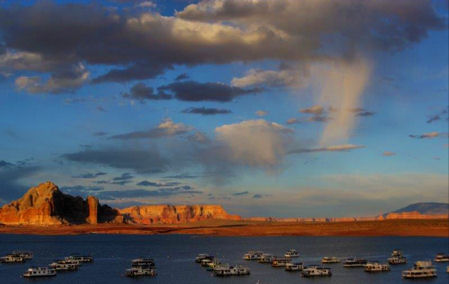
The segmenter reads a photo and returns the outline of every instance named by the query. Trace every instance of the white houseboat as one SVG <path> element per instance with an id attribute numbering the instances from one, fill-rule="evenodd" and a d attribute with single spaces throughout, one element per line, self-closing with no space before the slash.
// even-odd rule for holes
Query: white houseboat
<path id="1" fill-rule="evenodd" d="M 330 257 L 323 257 L 321 260 L 322 263 L 324 264 L 328 264 L 339 263 L 340 261 L 341 260 L 334 256 Z"/>
<path id="2" fill-rule="evenodd" d="M 363 267 L 367 264 L 367 260 L 364 259 L 354 258 L 355 257 L 346 259 L 343 266 L 347 268 Z"/>
<path id="3" fill-rule="evenodd" d="M 5 263 L 9 264 L 16 263 L 21 263 L 25 262 L 25 259 L 21 256 L 14 254 L 9 254 L 0 258 L 0 263 Z"/>
<path id="4" fill-rule="evenodd" d="M 28 278 L 48 277 L 56 276 L 56 270 L 52 268 L 46 267 L 30 267 L 23 275 L 23 277 Z"/>
<path id="5" fill-rule="evenodd" d="M 449 262 L 449 255 L 447 254 L 442 253 L 438 253 L 435 258 L 434 261 L 437 262 Z"/>
<path id="6" fill-rule="evenodd" d="M 295 258 L 299 257 L 299 251 L 298 253 L 295 249 L 291 249 L 285 253 L 284 256 L 287 258 Z"/>
<path id="7" fill-rule="evenodd" d="M 303 263 L 301 262 L 296 262 L 294 263 L 290 262 L 285 264 L 285 270 L 288 271 L 293 272 L 302 271 L 304 267 Z"/>
<path id="8" fill-rule="evenodd" d="M 305 277 L 315 277 L 330 276 L 332 275 L 331 270 L 330 268 L 326 268 L 314 265 L 306 267 L 302 271 L 302 276 Z"/>
<path id="9" fill-rule="evenodd" d="M 367 272 L 385 272 L 390 271 L 390 266 L 387 264 L 383 264 L 376 262 L 370 262 L 365 265 L 365 269 L 363 269 Z"/>
<path id="10" fill-rule="evenodd" d="M 403 271 L 402 273 L 402 277 L 406 279 L 419 279 L 432 278 L 437 277 L 437 273 L 435 268 L 433 266 L 431 261 L 417 261 L 411 269 Z"/>

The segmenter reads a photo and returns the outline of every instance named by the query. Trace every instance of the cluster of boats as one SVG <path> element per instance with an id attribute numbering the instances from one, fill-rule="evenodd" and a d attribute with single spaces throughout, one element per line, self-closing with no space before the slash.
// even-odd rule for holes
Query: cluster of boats
<path id="1" fill-rule="evenodd" d="M 218 258 L 208 254 L 200 254 L 195 258 L 195 262 L 200 264 L 202 266 L 207 268 L 205 270 L 212 271 L 214 276 L 220 277 L 231 276 L 242 276 L 250 274 L 250 268 L 240 265 L 232 265 L 221 263 Z"/>
<path id="2" fill-rule="evenodd" d="M 10 264 L 19 263 L 23 263 L 27 261 L 27 260 L 31 260 L 33 258 L 33 254 L 31 252 L 25 251 L 13 251 L 13 252 L 6 255 L 2 257 L 0 257 L 0 263 Z"/>
<path id="3" fill-rule="evenodd" d="M 131 268 L 127 269 L 125 275 L 128 277 L 135 277 L 148 276 L 153 277 L 157 275 L 154 260 L 150 258 L 140 258 L 132 260 L 131 264 Z"/>
<path id="4" fill-rule="evenodd" d="M 89 256 L 72 255 L 62 259 L 56 260 L 50 264 L 46 267 L 32 267 L 28 268 L 26 272 L 22 276 L 26 278 L 30 278 L 49 277 L 56 276 L 58 272 L 77 271 L 82 264 L 87 263 L 93 263 L 94 260 L 93 257 Z"/>

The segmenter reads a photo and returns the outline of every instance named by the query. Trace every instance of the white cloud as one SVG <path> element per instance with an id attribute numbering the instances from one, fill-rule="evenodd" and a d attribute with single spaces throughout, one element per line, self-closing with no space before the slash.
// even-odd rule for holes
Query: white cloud
<path id="1" fill-rule="evenodd" d="M 303 87 L 308 83 L 308 78 L 309 74 L 304 66 L 299 66 L 295 68 L 282 68 L 279 70 L 270 70 L 250 69 L 244 76 L 239 78 L 235 77 L 232 79 L 231 84 L 237 87 L 259 86 L 278 87 L 283 87 L 287 86 L 296 88 Z"/>
<path id="2" fill-rule="evenodd" d="M 264 167 L 272 167 L 280 164 L 286 152 L 286 146 L 290 143 L 292 130 L 285 127 L 279 124 L 260 119 L 258 120 L 249 120 L 238 123 L 220 126 L 215 129 L 216 137 L 217 141 L 225 148 L 223 150 L 224 158 L 233 163 L 244 165 Z"/>

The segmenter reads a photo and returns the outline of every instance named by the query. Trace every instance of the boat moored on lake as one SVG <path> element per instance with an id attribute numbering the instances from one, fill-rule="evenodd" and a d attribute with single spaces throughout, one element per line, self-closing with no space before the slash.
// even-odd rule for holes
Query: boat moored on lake
<path id="1" fill-rule="evenodd" d="M 294 249 L 291 249 L 285 253 L 284 256 L 287 258 L 295 258 L 299 257 L 299 252 Z"/>
<path id="2" fill-rule="evenodd" d="M 246 260 L 259 260 L 263 254 L 263 252 L 259 251 L 248 251 L 248 252 L 244 254 L 243 259 Z"/>
<path id="3" fill-rule="evenodd" d="M 69 260 L 78 261 L 80 263 L 92 263 L 94 260 L 92 256 L 73 255 L 71 255 L 69 256 L 64 259 Z"/>
<path id="4" fill-rule="evenodd" d="M 33 253 L 29 251 L 23 251 L 15 250 L 17 251 L 13 251 L 12 254 L 22 257 L 25 260 L 31 260 L 33 257 Z"/>
<path id="5" fill-rule="evenodd" d="M 152 277 L 157 275 L 156 270 L 153 268 L 149 266 L 138 266 L 136 267 L 132 267 L 126 270 L 126 271 L 125 275 L 128 277 L 133 277 L 150 276 Z"/>
<path id="6" fill-rule="evenodd" d="M 8 255 L 1 257 L 0 258 L 0 263 L 10 264 L 19 263 L 24 263 L 25 261 L 25 259 L 21 256 L 14 254 L 8 254 Z"/>
<path id="7" fill-rule="evenodd" d="M 263 254 L 262 254 L 258 261 L 260 263 L 267 263 L 271 264 L 275 258 L 272 254 L 269 254 L 265 253 Z"/>
<path id="8" fill-rule="evenodd" d="M 390 266 L 387 264 L 382 264 L 378 262 L 369 262 L 365 265 L 365 269 L 363 269 L 367 272 L 385 272 L 390 271 Z"/>
<path id="9" fill-rule="evenodd" d="M 334 256 L 330 257 L 326 257 L 328 256 L 321 258 L 321 262 L 324 264 L 328 264 L 339 263 L 340 261 L 340 259 Z"/>
<path id="10" fill-rule="evenodd" d="M 302 271 L 304 267 L 303 263 L 302 262 L 298 262 L 292 263 L 294 262 L 290 262 L 285 264 L 285 270 L 288 271 L 293 272 Z"/>
<path id="11" fill-rule="evenodd" d="M 449 262 L 449 254 L 439 253 L 438 253 L 435 258 L 434 261 L 437 262 Z"/>
<path id="12" fill-rule="evenodd" d="M 291 259 L 289 258 L 275 258 L 272 262 L 272 267 L 285 267 L 287 263 L 290 263 L 291 261 Z"/>
<path id="13" fill-rule="evenodd" d="M 155 266 L 155 263 L 153 259 L 151 258 L 137 258 L 132 260 L 132 267 L 146 266 L 153 267 Z"/>
<path id="14" fill-rule="evenodd" d="M 69 263 L 64 260 L 58 260 L 60 261 L 56 261 L 50 264 L 49 267 L 54 269 L 57 271 L 76 271 L 78 268 L 80 266 L 72 263 Z"/>
<path id="15" fill-rule="evenodd" d="M 407 262 L 407 261 L 406 257 L 402 255 L 402 252 L 398 249 L 394 249 L 392 252 L 391 256 L 392 257 L 388 258 L 388 263 L 391 265 L 406 264 Z"/>
<path id="16" fill-rule="evenodd" d="M 198 254 L 195 259 L 196 264 L 197 263 L 201 263 L 202 260 L 207 259 L 213 259 L 214 257 L 208 254 L 202 253 L 200 254 Z"/>
<path id="17" fill-rule="evenodd" d="M 23 275 L 23 277 L 27 278 L 31 278 L 48 277 L 56 276 L 56 270 L 52 268 L 46 267 L 30 267 Z"/>
<path id="18" fill-rule="evenodd" d="M 402 277 L 406 279 L 421 279 L 432 278 L 437 277 L 437 273 L 435 267 L 433 266 L 431 261 L 417 261 L 411 269 L 403 271 L 402 273 Z"/>
<path id="19" fill-rule="evenodd" d="M 367 264 L 367 260 L 359 258 L 351 257 L 353 258 L 350 258 L 346 259 L 343 266 L 347 268 L 363 267 Z"/>
<path id="20" fill-rule="evenodd" d="M 306 266 L 302 271 L 302 276 L 305 277 L 316 277 L 331 276 L 332 274 L 331 270 L 332 269 L 323 267 L 316 265 Z"/>
<path id="21" fill-rule="evenodd" d="M 238 276 L 249 275 L 250 273 L 250 269 L 244 266 L 239 265 L 233 266 L 226 264 L 223 264 L 216 266 L 213 271 L 214 276 L 222 277 L 227 276 Z"/>

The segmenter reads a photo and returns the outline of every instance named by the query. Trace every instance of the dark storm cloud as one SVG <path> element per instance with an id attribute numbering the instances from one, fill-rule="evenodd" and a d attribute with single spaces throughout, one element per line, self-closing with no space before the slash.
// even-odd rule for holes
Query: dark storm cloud
<path id="1" fill-rule="evenodd" d="M 179 100 L 186 101 L 207 101 L 228 102 L 239 96 L 256 93 L 262 91 L 259 89 L 245 89 L 237 87 L 230 86 L 222 83 L 202 83 L 194 81 L 186 81 L 182 82 L 175 82 L 168 85 L 162 86 L 158 90 L 169 91 L 174 94 L 175 98 Z"/>
<path id="2" fill-rule="evenodd" d="M 36 76 L 23 78 L 18 86 L 30 92 L 48 91 L 54 93 L 72 91 L 86 82 L 86 71 L 75 76 L 64 76 L 82 61 L 89 68 L 93 66 L 102 66 L 108 71 L 93 79 L 93 83 L 110 82 L 122 82 L 132 80 L 154 78 L 177 65 L 224 64 L 239 61 L 245 62 L 272 59 L 286 61 L 292 60 L 308 62 L 332 58 L 349 58 L 357 54 L 380 50 L 400 50 L 425 38 L 430 30 L 439 30 L 446 27 L 445 19 L 439 17 L 432 7 L 432 1 L 418 0 L 414 1 L 400 0 L 396 1 L 382 0 L 364 1 L 346 0 L 305 2 L 297 0 L 263 1 L 228 0 L 219 5 L 214 1 L 205 1 L 195 5 L 190 5 L 173 16 L 162 16 L 156 12 L 150 12 L 146 9 L 134 10 L 127 8 L 103 6 L 98 1 L 93 4 L 60 4 L 44 1 L 22 6 L 10 5 L 0 8 L 1 57 L 11 52 L 18 56 L 7 57 L 6 64 L 0 68 L 15 72 L 34 71 L 49 74 L 50 80 L 44 83 Z M 176 91 L 180 99 L 196 101 L 202 99 Z M 234 90 L 231 95 L 208 100 L 228 101 L 240 93 Z"/>
<path id="3" fill-rule="evenodd" d="M 124 98 L 126 98 L 138 100 L 142 102 L 145 100 L 169 100 L 173 97 L 172 96 L 164 93 L 163 92 L 155 93 L 152 87 L 147 86 L 143 83 L 137 83 L 130 89 L 129 93 L 122 94 Z"/>
<path id="4" fill-rule="evenodd" d="M 100 165 L 121 169 L 131 169 L 141 173 L 160 173 L 168 170 L 169 164 L 167 160 L 161 157 L 159 153 L 154 151 L 146 151 L 140 150 L 111 148 L 109 149 L 89 149 L 77 152 L 64 154 L 62 156 L 64 159 L 75 162 Z"/>
<path id="5" fill-rule="evenodd" d="M 168 182 L 164 183 L 149 181 L 145 180 L 135 184 L 139 186 L 154 187 L 165 187 L 176 186 L 180 184 L 179 182 Z"/>
<path id="6" fill-rule="evenodd" d="M 184 113 L 196 114 L 207 115 L 226 114 L 232 113 L 232 111 L 227 109 L 210 108 L 202 107 L 192 107 L 181 111 Z"/>
<path id="7" fill-rule="evenodd" d="M 19 163 L 15 164 L 2 160 L 0 162 L 0 204 L 2 201 L 8 202 L 19 197 L 24 194 L 29 187 L 21 184 L 20 180 L 31 176 L 39 171 L 39 167 L 29 165 L 26 163 Z"/>
<path id="8" fill-rule="evenodd" d="M 244 191 L 242 192 L 238 192 L 231 194 L 234 196 L 242 196 L 247 195 L 250 193 L 248 191 Z"/>
<path id="9" fill-rule="evenodd" d="M 94 173 L 87 173 L 76 176 L 71 176 L 74 178 L 88 179 L 92 179 L 96 178 L 100 176 L 106 175 L 106 173 L 104 172 L 98 172 Z"/>

